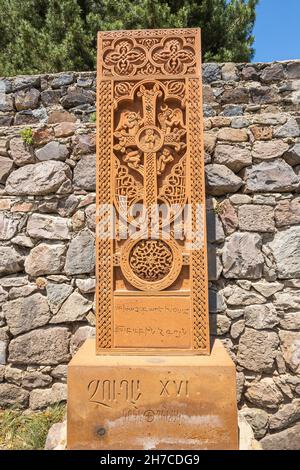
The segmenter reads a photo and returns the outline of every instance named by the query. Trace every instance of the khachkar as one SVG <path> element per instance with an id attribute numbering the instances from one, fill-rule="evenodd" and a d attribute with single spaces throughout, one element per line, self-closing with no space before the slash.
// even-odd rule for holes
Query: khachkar
<path id="1" fill-rule="evenodd" d="M 210 350 L 208 319 L 204 170 L 200 30 L 195 29 L 101 32 L 98 37 L 97 96 L 97 217 L 96 255 L 97 295 L 96 355 L 94 340 L 88 340 L 71 361 L 68 374 L 68 447 L 101 449 L 151 448 L 176 449 L 233 449 L 237 447 L 237 421 L 234 365 L 220 342 L 216 341 Z"/>
<path id="2" fill-rule="evenodd" d="M 97 201 L 100 226 L 97 241 L 97 352 L 103 352 L 139 348 L 149 352 L 191 352 L 209 354 L 206 252 L 204 218 L 200 221 L 205 201 L 202 107 L 200 72 L 200 37 L 198 29 L 183 30 L 125 31 L 100 33 L 98 64 L 98 116 Z M 116 210 L 116 234 L 106 236 L 101 229 L 105 220 L 113 220 L 112 210 Z M 182 232 L 190 220 L 191 226 L 188 234 Z M 140 217 L 140 206 L 144 217 Z"/>

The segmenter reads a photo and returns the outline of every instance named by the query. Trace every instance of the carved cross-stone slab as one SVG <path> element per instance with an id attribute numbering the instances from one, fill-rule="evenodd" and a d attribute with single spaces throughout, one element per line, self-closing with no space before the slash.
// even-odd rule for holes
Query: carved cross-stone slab
<path id="1" fill-rule="evenodd" d="M 111 236 L 106 236 L 99 230 L 96 237 L 97 255 L 97 353 L 186 354 L 209 354 L 206 245 L 203 132 L 201 82 L 201 66 L 200 29 L 170 29 L 102 32 L 98 36 L 97 96 L 97 224 L 113 226 Z M 114 208 L 116 217 L 111 216 Z"/>

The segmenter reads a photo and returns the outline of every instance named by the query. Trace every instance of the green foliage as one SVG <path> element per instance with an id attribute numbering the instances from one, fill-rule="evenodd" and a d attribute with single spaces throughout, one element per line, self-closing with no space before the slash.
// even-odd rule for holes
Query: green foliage
<path id="1" fill-rule="evenodd" d="M 33 143 L 33 132 L 31 128 L 24 128 L 26 129 L 22 129 L 20 132 L 21 137 L 25 143 L 25 144 L 30 145 L 34 144 Z"/>
<path id="2" fill-rule="evenodd" d="M 55 405 L 42 412 L 30 413 L 24 413 L 20 411 L 11 409 L 0 411 L 0 449 L 10 450 L 14 449 L 23 450 L 41 450 L 44 448 L 47 435 L 50 428 L 53 424 L 63 420 L 65 413 L 65 405 Z"/>
<path id="3" fill-rule="evenodd" d="M 191 27 L 201 27 L 203 56 L 204 61 L 249 61 L 253 54 L 253 39 L 252 32 L 255 19 L 255 8 L 259 0 L 88 0 L 17 0 L 0 0 L 0 75 L 7 75 L 48 72 L 57 72 L 65 70 L 90 70 L 95 68 L 97 31 L 104 30 L 150 28 Z"/>
<path id="4" fill-rule="evenodd" d="M 222 205 L 219 201 L 215 201 L 213 208 L 214 213 L 217 215 L 222 213 L 223 209 Z"/>
<path id="5" fill-rule="evenodd" d="M 96 113 L 94 112 L 95 113 L 91 113 L 89 117 L 89 122 L 94 123 L 96 123 Z"/>

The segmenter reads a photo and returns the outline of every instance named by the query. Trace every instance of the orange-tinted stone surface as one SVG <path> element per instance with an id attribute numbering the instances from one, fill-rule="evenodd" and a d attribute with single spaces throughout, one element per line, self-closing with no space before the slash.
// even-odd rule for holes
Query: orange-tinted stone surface
<path id="1" fill-rule="evenodd" d="M 210 356 L 139 356 L 95 355 L 95 339 L 88 339 L 70 362 L 68 370 L 68 449 L 238 449 L 238 441 L 235 372 L 235 367 L 221 342 L 217 340 L 214 342 Z"/>
<path id="2" fill-rule="evenodd" d="M 238 449 L 235 366 L 221 343 L 217 340 L 210 349 L 208 321 L 208 290 L 205 207 L 200 29 L 165 30 L 121 31 L 99 33 L 97 75 L 97 129 L 96 266 L 96 340 L 87 340 L 75 355 L 68 367 L 68 449 Z M 116 212 L 116 218 L 112 218 L 112 207 Z M 114 229 L 109 234 L 104 228 Z"/>
<path id="3" fill-rule="evenodd" d="M 97 327 L 96 346 L 98 354 L 139 354 L 209 354 L 206 243 L 203 134 L 200 29 L 169 29 L 101 32 L 98 38 L 97 95 L 97 210 L 98 220 L 96 269 L 97 277 Z M 113 205 L 116 212 L 115 238 L 103 237 L 103 227 L 112 222 L 110 209 Z M 189 204 L 190 222 L 189 231 L 183 215 Z M 134 237 L 125 224 L 126 218 L 137 230 Z M 135 204 L 142 204 L 147 213 L 142 217 Z M 164 206 L 160 214 L 152 211 L 157 205 Z M 164 236 L 169 222 L 169 237 Z M 133 312 L 133 305 L 141 307 Z M 156 228 L 157 236 L 153 237 Z"/>

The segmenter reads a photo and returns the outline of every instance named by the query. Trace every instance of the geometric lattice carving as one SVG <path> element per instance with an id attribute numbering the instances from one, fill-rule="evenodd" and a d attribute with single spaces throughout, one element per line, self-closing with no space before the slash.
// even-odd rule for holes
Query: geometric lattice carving
<path id="1" fill-rule="evenodd" d="M 209 350 L 207 283 L 206 231 L 203 207 L 205 203 L 203 131 L 200 72 L 201 68 L 200 33 L 198 29 L 116 31 L 99 33 L 97 77 L 97 208 L 98 220 L 110 219 L 109 207 L 103 205 L 112 205 L 116 212 L 116 235 L 114 239 L 97 237 L 97 351 L 102 353 L 147 351 L 180 354 L 207 354 Z M 192 232 L 186 230 L 187 223 L 184 217 L 187 204 L 191 208 L 189 215 Z M 177 328 L 188 332 L 178 339 Z M 199 204 L 202 205 L 202 216 L 199 220 Z M 144 209 L 137 210 L 139 203 Z"/>
<path id="2" fill-rule="evenodd" d="M 178 205 L 182 206 L 186 200 L 186 168 L 185 170 L 186 160 L 184 156 L 173 168 L 170 174 L 167 178 L 159 194 L 161 198 L 171 205 Z"/>
<path id="3" fill-rule="evenodd" d="M 202 139 L 202 125 L 198 115 L 198 111 L 202 101 L 200 80 L 194 79 L 189 79 L 189 86 L 190 112 L 189 123 L 190 148 L 191 182 L 192 225 L 193 231 L 197 231 L 196 213 L 197 215 L 196 204 L 200 202 L 204 206 L 205 185 L 204 172 L 204 159 L 199 159 L 199 155 L 197 149 L 202 148 L 203 144 Z M 207 309 L 207 278 L 208 280 L 206 253 L 206 231 L 204 225 L 202 225 L 202 232 L 200 236 L 203 240 L 203 248 L 192 250 L 192 258 L 191 262 L 192 268 L 192 293 L 193 315 L 194 328 L 193 332 L 194 348 L 201 349 L 205 348 L 208 334 Z"/>
<path id="4" fill-rule="evenodd" d="M 127 281 L 133 286 L 141 290 L 149 292 L 157 292 L 167 288 L 176 280 L 181 271 L 183 260 L 182 253 L 175 240 L 171 239 L 167 240 L 143 239 L 135 240 L 128 240 L 124 246 L 121 253 L 120 265 L 123 273 Z"/>
<path id="5" fill-rule="evenodd" d="M 111 204 L 111 188 L 109 175 L 111 174 L 111 149 L 109 144 L 111 133 L 111 115 L 110 111 L 112 104 L 112 100 L 111 83 L 100 81 L 98 85 L 98 122 L 100 138 L 97 143 L 98 147 L 97 156 L 97 200 L 98 213 L 99 219 L 109 217 L 105 204 Z M 96 297 L 97 309 L 97 344 L 103 348 L 112 348 L 112 324 L 111 320 L 112 308 L 112 278 L 111 274 L 112 252 L 112 240 L 96 237 L 97 287 Z"/>
<path id="6" fill-rule="evenodd" d="M 133 248 L 130 254 L 130 265 L 132 270 L 137 276 L 146 281 L 151 282 L 159 281 L 169 274 L 174 261 L 173 258 L 173 254 L 169 246 L 162 240 L 140 240 Z"/>

